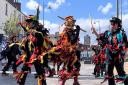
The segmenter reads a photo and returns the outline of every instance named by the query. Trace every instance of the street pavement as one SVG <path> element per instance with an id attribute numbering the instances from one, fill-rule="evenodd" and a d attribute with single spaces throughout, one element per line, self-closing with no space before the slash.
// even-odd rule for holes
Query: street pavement
<path id="1" fill-rule="evenodd" d="M 96 78 L 92 75 L 94 66 L 93 64 L 84 64 L 82 61 L 81 65 L 81 69 L 79 79 L 80 85 L 102 85 L 100 84 L 103 80 L 103 78 L 101 79 Z M 18 85 L 16 82 L 15 78 L 12 77 L 12 73 L 11 73 L 7 76 L 1 76 L 1 73 L 0 76 L 0 85 Z M 29 74 L 27 78 L 26 83 L 25 85 L 37 85 L 37 80 L 35 79 L 33 74 Z M 58 78 L 56 74 L 55 76 L 51 78 L 47 78 L 47 85 L 59 85 Z M 68 79 L 70 80 L 67 80 L 65 85 L 73 85 L 73 79 Z M 108 85 L 106 81 L 105 83 L 101 84 L 104 85 Z M 128 65 L 128 63 L 125 63 L 125 67 L 127 67 Z M 125 68 L 125 69 L 127 72 L 128 75 L 128 68 Z M 33 68 L 32 72 L 34 73 L 35 72 Z M 122 84 L 116 84 L 119 85 L 124 85 Z M 0 66 L 0 71 L 2 69 Z M 116 71 L 115 72 L 116 74 Z"/>

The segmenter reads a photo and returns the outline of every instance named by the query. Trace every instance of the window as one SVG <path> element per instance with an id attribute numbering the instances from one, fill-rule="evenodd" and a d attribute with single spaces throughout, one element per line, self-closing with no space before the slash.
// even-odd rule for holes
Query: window
<path id="1" fill-rule="evenodd" d="M 20 21 L 22 21 L 21 16 L 21 14 L 19 14 L 18 17 L 18 21 L 22 22 Z"/>
<path id="2" fill-rule="evenodd" d="M 5 14 L 7 17 L 8 13 L 8 4 L 6 4 L 6 9 Z"/>

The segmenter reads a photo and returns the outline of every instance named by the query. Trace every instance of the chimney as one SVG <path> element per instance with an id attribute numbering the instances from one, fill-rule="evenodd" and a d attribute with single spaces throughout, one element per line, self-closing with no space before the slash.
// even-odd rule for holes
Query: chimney
<path id="1" fill-rule="evenodd" d="M 13 4 L 14 2 L 14 0 L 7 0 L 9 3 Z"/>
<path id="2" fill-rule="evenodd" d="M 7 1 L 20 11 L 21 11 L 21 4 L 22 3 L 18 2 L 18 0 L 7 0 Z"/>
<path id="3" fill-rule="evenodd" d="M 21 11 L 21 3 L 19 2 L 14 2 L 14 6 L 20 11 Z"/>

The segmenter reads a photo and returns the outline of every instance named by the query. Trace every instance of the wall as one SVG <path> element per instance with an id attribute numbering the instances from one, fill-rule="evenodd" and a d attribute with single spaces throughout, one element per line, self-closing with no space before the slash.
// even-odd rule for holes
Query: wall
<path id="1" fill-rule="evenodd" d="M 0 0 L 0 34 L 4 34 L 3 27 L 4 29 L 4 24 L 10 17 L 10 16 L 14 14 L 14 11 L 16 13 L 16 17 L 18 17 L 19 21 L 24 21 L 24 19 L 25 15 L 21 12 L 19 11 L 13 6 L 8 2 L 5 0 Z"/>

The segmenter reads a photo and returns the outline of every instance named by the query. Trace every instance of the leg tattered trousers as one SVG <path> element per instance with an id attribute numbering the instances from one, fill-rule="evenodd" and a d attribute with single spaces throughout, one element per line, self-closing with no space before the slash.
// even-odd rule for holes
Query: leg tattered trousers
<path id="1" fill-rule="evenodd" d="M 123 67 L 121 62 L 114 60 L 116 61 L 111 61 L 108 65 L 108 75 L 110 78 L 108 80 L 108 85 L 117 85 L 115 83 L 113 71 L 114 70 L 114 66 L 115 66 L 119 76 L 124 77 L 124 79 L 126 75 Z M 124 85 L 128 85 L 128 83 L 126 84 Z"/>
<path id="2" fill-rule="evenodd" d="M 43 65 L 39 62 L 41 61 L 36 60 L 34 63 L 35 69 L 37 73 L 38 78 L 37 76 L 38 81 L 38 85 L 47 85 L 45 75 L 45 71 Z"/>

